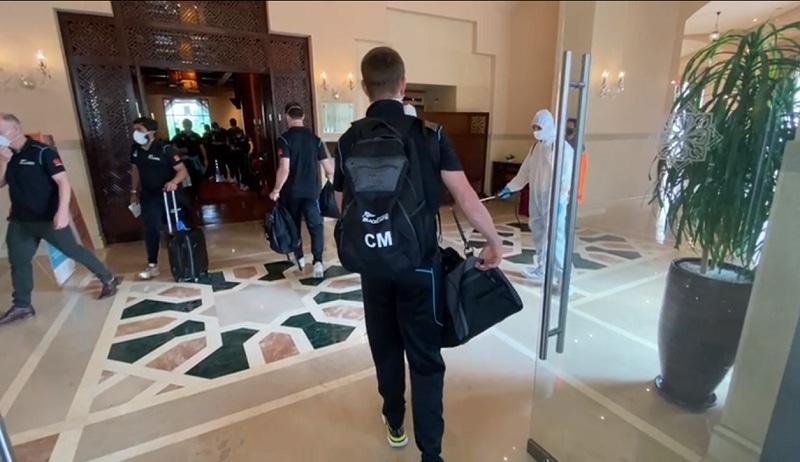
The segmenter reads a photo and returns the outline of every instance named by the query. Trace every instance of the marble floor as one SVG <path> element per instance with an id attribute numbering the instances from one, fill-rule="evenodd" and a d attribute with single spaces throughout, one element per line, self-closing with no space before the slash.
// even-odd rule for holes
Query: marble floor
<path id="1" fill-rule="evenodd" d="M 18 462 L 109 461 L 419 461 L 414 447 L 398 451 L 387 448 L 379 418 L 380 405 L 364 329 L 359 278 L 338 265 L 330 244 L 324 280 L 297 272 L 284 258 L 269 251 L 258 222 L 208 227 L 207 237 L 212 270 L 199 284 L 175 284 L 166 276 L 148 283 L 134 280 L 144 252 L 140 243 L 113 246 L 100 252 L 109 265 L 126 279 L 114 301 L 92 300 L 99 284 L 80 269 L 61 289 L 54 284 L 47 262 L 38 261 L 35 303 L 39 314 L 35 319 L 0 328 L 0 412 L 5 418 Z M 689 414 L 662 401 L 649 385 L 658 371 L 656 325 L 667 265 L 676 254 L 669 245 L 657 243 L 653 212 L 641 207 L 622 207 L 580 220 L 574 256 L 574 289 L 568 316 L 568 339 L 565 352 L 536 363 L 542 290 L 526 282 L 519 272 L 533 259 L 529 229 L 516 221 L 511 204 L 494 204 L 491 209 L 507 246 L 503 269 L 517 286 L 526 309 L 463 347 L 447 351 L 445 460 L 454 461 L 531 461 L 525 446 L 531 436 L 561 461 L 699 461 L 705 452 L 713 424 L 718 420 L 722 404 L 704 414 Z M 456 227 L 445 213 L 444 243 L 460 249 Z M 0 262 L 0 295 L 7 300 L 10 294 L 7 262 Z M 471 245 L 481 247 L 481 238 L 470 235 Z"/>

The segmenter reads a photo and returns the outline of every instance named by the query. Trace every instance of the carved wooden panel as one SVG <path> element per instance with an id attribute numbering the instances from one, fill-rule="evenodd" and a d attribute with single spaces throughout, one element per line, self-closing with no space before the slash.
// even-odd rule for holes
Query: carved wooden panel
<path id="1" fill-rule="evenodd" d="M 93 59 L 104 57 L 118 58 L 121 52 L 116 33 L 116 28 L 113 20 L 97 21 L 90 21 L 74 17 L 86 15 L 67 15 L 62 23 L 62 33 L 64 37 L 68 37 L 72 40 L 64 40 L 65 53 L 74 60 L 80 57 Z"/>
<path id="2" fill-rule="evenodd" d="M 190 26 L 194 31 L 206 28 L 228 29 L 234 31 L 264 34 L 268 32 L 266 1 L 191 1 L 181 0 L 179 1 L 114 1 L 114 14 L 124 17 L 127 24 L 140 23 L 161 23 Z"/>
<path id="3" fill-rule="evenodd" d="M 102 233 L 107 243 L 113 243 L 139 239 L 141 235 L 139 222 L 127 210 L 130 190 L 130 171 L 129 156 L 131 123 L 135 115 L 132 82 L 130 68 L 124 58 L 124 53 L 111 54 L 97 48 L 99 42 L 109 49 L 119 46 L 113 18 L 100 16 L 65 13 L 58 13 L 60 26 L 81 126 L 83 144 Z"/>
<path id="4" fill-rule="evenodd" d="M 315 128 L 315 113 L 313 89 L 308 38 L 270 34 L 269 64 L 270 68 L 271 82 L 272 105 L 274 109 L 274 116 L 275 132 L 280 133 L 286 129 L 285 123 L 282 121 L 284 108 L 288 102 L 297 102 L 303 107 L 306 113 L 306 123 L 314 132 Z"/>
<path id="5" fill-rule="evenodd" d="M 197 70 L 224 70 L 229 71 L 262 73 L 267 71 L 266 34 L 263 38 L 247 35 L 236 35 L 225 33 L 210 33 L 187 31 L 176 31 L 141 25 L 125 26 L 125 35 L 130 58 L 141 65 L 166 68 L 187 67 Z"/>
<path id="6" fill-rule="evenodd" d="M 304 37 L 297 37 L 274 34 L 270 34 L 270 41 L 269 48 L 270 54 L 269 67 L 272 72 L 297 72 L 308 73 L 310 66 L 308 39 Z"/>

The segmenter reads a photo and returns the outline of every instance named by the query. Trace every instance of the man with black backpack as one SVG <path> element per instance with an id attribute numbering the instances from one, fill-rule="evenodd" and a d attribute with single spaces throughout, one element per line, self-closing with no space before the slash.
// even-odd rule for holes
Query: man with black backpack
<path id="1" fill-rule="evenodd" d="M 415 439 L 424 461 L 441 462 L 441 447 L 444 430 L 442 393 L 445 367 L 441 354 L 444 312 L 441 265 L 437 235 L 437 219 L 441 186 L 445 185 L 469 221 L 487 240 L 478 269 L 499 267 L 503 253 L 501 241 L 488 212 L 467 180 L 452 146 L 438 125 L 404 114 L 402 99 L 406 85 L 404 62 L 396 50 L 380 46 L 366 54 L 361 63 L 362 87 L 372 103 L 365 118 L 354 123 L 338 142 L 334 187 L 342 215 L 334 232 L 341 263 L 346 269 L 361 274 L 366 327 L 383 403 L 382 415 L 391 447 L 404 447 L 408 442 L 403 426 L 405 410 L 405 356 L 410 368 Z"/>
<path id="2" fill-rule="evenodd" d="M 281 197 L 294 222 L 299 233 L 301 221 L 305 220 L 311 241 L 313 260 L 313 277 L 319 279 L 324 277 L 323 255 L 324 251 L 324 222 L 319 203 L 320 188 L 319 167 L 321 163 L 329 179 L 333 176 L 334 166 L 325 143 L 304 125 L 304 112 L 299 103 L 291 102 L 284 107 L 289 129 L 278 138 L 277 145 L 279 164 L 274 188 L 269 197 L 276 202 Z M 301 238 L 300 244 L 295 251 L 295 261 L 300 271 L 304 271 L 306 263 Z"/>

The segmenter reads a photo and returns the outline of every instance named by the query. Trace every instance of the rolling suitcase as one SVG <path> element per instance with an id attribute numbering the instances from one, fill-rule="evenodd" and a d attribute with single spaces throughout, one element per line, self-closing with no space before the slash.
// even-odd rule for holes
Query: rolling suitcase
<path id="1" fill-rule="evenodd" d="M 177 204 L 175 191 L 171 195 L 173 206 L 171 210 L 168 198 L 168 193 L 164 192 L 164 200 L 168 227 L 167 246 L 171 273 L 176 282 L 194 282 L 207 273 L 209 264 L 204 232 L 201 228 L 187 229 L 181 229 L 179 214 L 179 208 Z"/>

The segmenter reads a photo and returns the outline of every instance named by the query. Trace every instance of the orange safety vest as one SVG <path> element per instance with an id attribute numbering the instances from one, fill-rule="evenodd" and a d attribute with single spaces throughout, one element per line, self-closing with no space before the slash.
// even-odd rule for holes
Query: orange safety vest
<path id="1" fill-rule="evenodd" d="M 584 196 L 586 177 L 588 166 L 588 157 L 585 152 L 581 154 L 580 165 L 580 173 L 578 185 L 578 204 L 582 204 L 584 201 L 585 196 Z"/>

